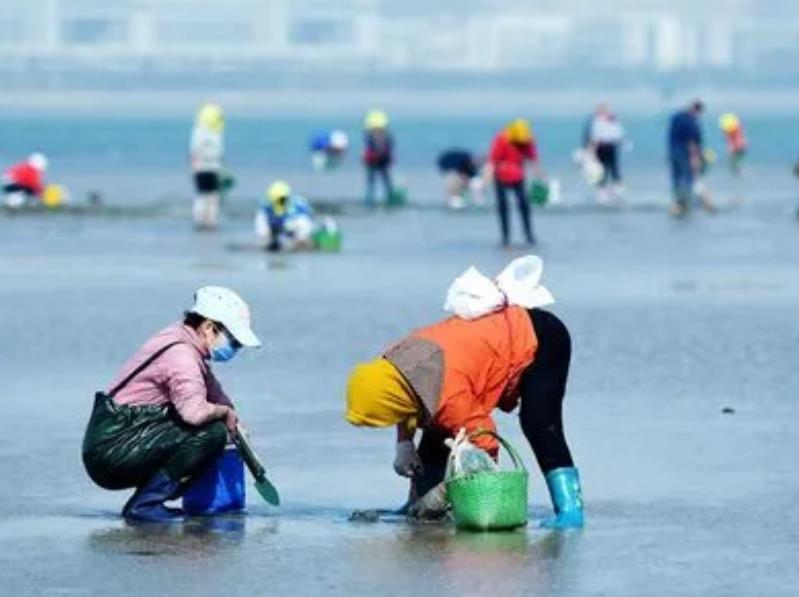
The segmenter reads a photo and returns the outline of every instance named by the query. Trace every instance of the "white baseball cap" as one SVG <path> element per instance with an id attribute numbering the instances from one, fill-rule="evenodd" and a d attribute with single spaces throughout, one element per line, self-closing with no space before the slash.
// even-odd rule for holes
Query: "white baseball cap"
<path id="1" fill-rule="evenodd" d="M 251 329 L 251 320 L 249 307 L 238 294 L 228 288 L 216 286 L 203 286 L 196 291 L 194 297 L 194 304 L 190 311 L 218 323 L 222 324 L 241 345 L 247 347 L 261 347 L 261 342 Z"/>
<path id="2" fill-rule="evenodd" d="M 29 156 L 27 161 L 29 165 L 42 172 L 46 170 L 48 166 L 48 162 L 47 158 L 44 154 L 39 152 L 35 152 Z"/>

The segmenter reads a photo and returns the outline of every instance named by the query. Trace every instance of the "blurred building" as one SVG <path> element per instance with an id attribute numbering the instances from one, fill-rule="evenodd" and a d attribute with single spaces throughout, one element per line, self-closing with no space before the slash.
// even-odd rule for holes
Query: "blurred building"
<path id="1" fill-rule="evenodd" d="M 451 2 L 411 0 L 402 3 L 385 0 L 0 0 L 0 73 L 16 73 L 16 83 L 48 73 L 81 72 L 182 72 L 189 76 L 201 65 L 204 72 L 268 73 L 271 68 L 294 73 L 307 69 L 324 72 L 413 73 L 448 71 L 457 73 L 530 72 L 588 73 L 602 70 L 661 73 L 701 71 L 795 75 L 799 67 L 799 10 L 772 14 L 763 5 L 778 5 L 772 0 L 695 3 L 687 0 L 630 2 L 620 0 L 598 3 L 585 0 L 462 0 L 455 11 Z M 54 80 L 69 84 L 69 77 Z"/>

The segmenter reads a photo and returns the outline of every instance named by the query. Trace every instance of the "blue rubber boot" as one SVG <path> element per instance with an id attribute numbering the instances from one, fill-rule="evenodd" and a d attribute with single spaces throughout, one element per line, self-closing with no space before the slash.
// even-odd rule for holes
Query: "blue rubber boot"
<path id="1" fill-rule="evenodd" d="M 554 510 L 555 516 L 542 522 L 540 527 L 551 529 L 559 529 L 582 528 L 584 523 L 583 503 L 579 475 L 577 468 L 570 467 L 555 469 L 546 474 L 546 480 Z"/>
<path id="2" fill-rule="evenodd" d="M 184 521 L 185 517 L 182 510 L 166 507 L 164 503 L 179 496 L 185 488 L 184 484 L 169 478 L 166 474 L 159 472 L 148 482 L 136 490 L 136 491 L 123 508 L 122 514 L 127 521 L 138 522 L 158 522 L 163 523 Z"/>

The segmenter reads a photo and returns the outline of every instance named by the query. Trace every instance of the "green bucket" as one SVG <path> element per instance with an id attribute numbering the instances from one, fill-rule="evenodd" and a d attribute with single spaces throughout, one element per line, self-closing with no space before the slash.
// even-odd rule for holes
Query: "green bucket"
<path id="1" fill-rule="evenodd" d="M 386 205 L 392 207 L 398 207 L 402 206 L 406 204 L 408 199 L 408 193 L 406 188 L 399 186 L 393 189 L 391 193 L 387 197 Z"/>
<path id="2" fill-rule="evenodd" d="M 527 524 L 528 516 L 528 474 L 519 455 L 511 445 L 496 433 L 487 431 L 478 431 L 470 437 L 485 434 L 494 436 L 508 452 L 515 466 L 515 470 L 495 471 L 486 471 L 455 477 L 447 481 L 446 486 L 448 498 L 451 504 L 455 523 L 458 528 L 483 531 L 494 530 L 510 530 Z"/>
<path id="3" fill-rule="evenodd" d="M 549 186 L 545 181 L 539 180 L 534 180 L 531 185 L 528 192 L 528 196 L 529 202 L 535 205 L 542 206 L 548 204 L 550 191 Z"/>
<path id="4" fill-rule="evenodd" d="M 321 229 L 313 235 L 313 242 L 316 249 L 322 252 L 338 252 L 341 250 L 342 242 L 342 233 L 338 230 L 333 230 Z"/>

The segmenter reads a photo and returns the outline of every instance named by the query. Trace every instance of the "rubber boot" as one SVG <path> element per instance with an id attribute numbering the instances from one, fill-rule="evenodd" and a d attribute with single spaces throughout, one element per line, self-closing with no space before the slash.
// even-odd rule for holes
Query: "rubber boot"
<path id="1" fill-rule="evenodd" d="M 579 528 L 583 527 L 584 521 L 582 496 L 578 469 L 572 467 L 555 469 L 546 474 L 546 480 L 554 510 L 555 516 L 540 523 L 542 528 L 557 529 Z"/>
<path id="2" fill-rule="evenodd" d="M 162 472 L 158 472 L 147 483 L 137 489 L 125 505 L 122 511 L 123 516 L 127 521 L 146 522 L 180 522 L 184 520 L 184 514 L 182 510 L 165 507 L 164 502 L 177 497 L 182 493 L 186 486 L 178 481 L 174 481 Z"/>

